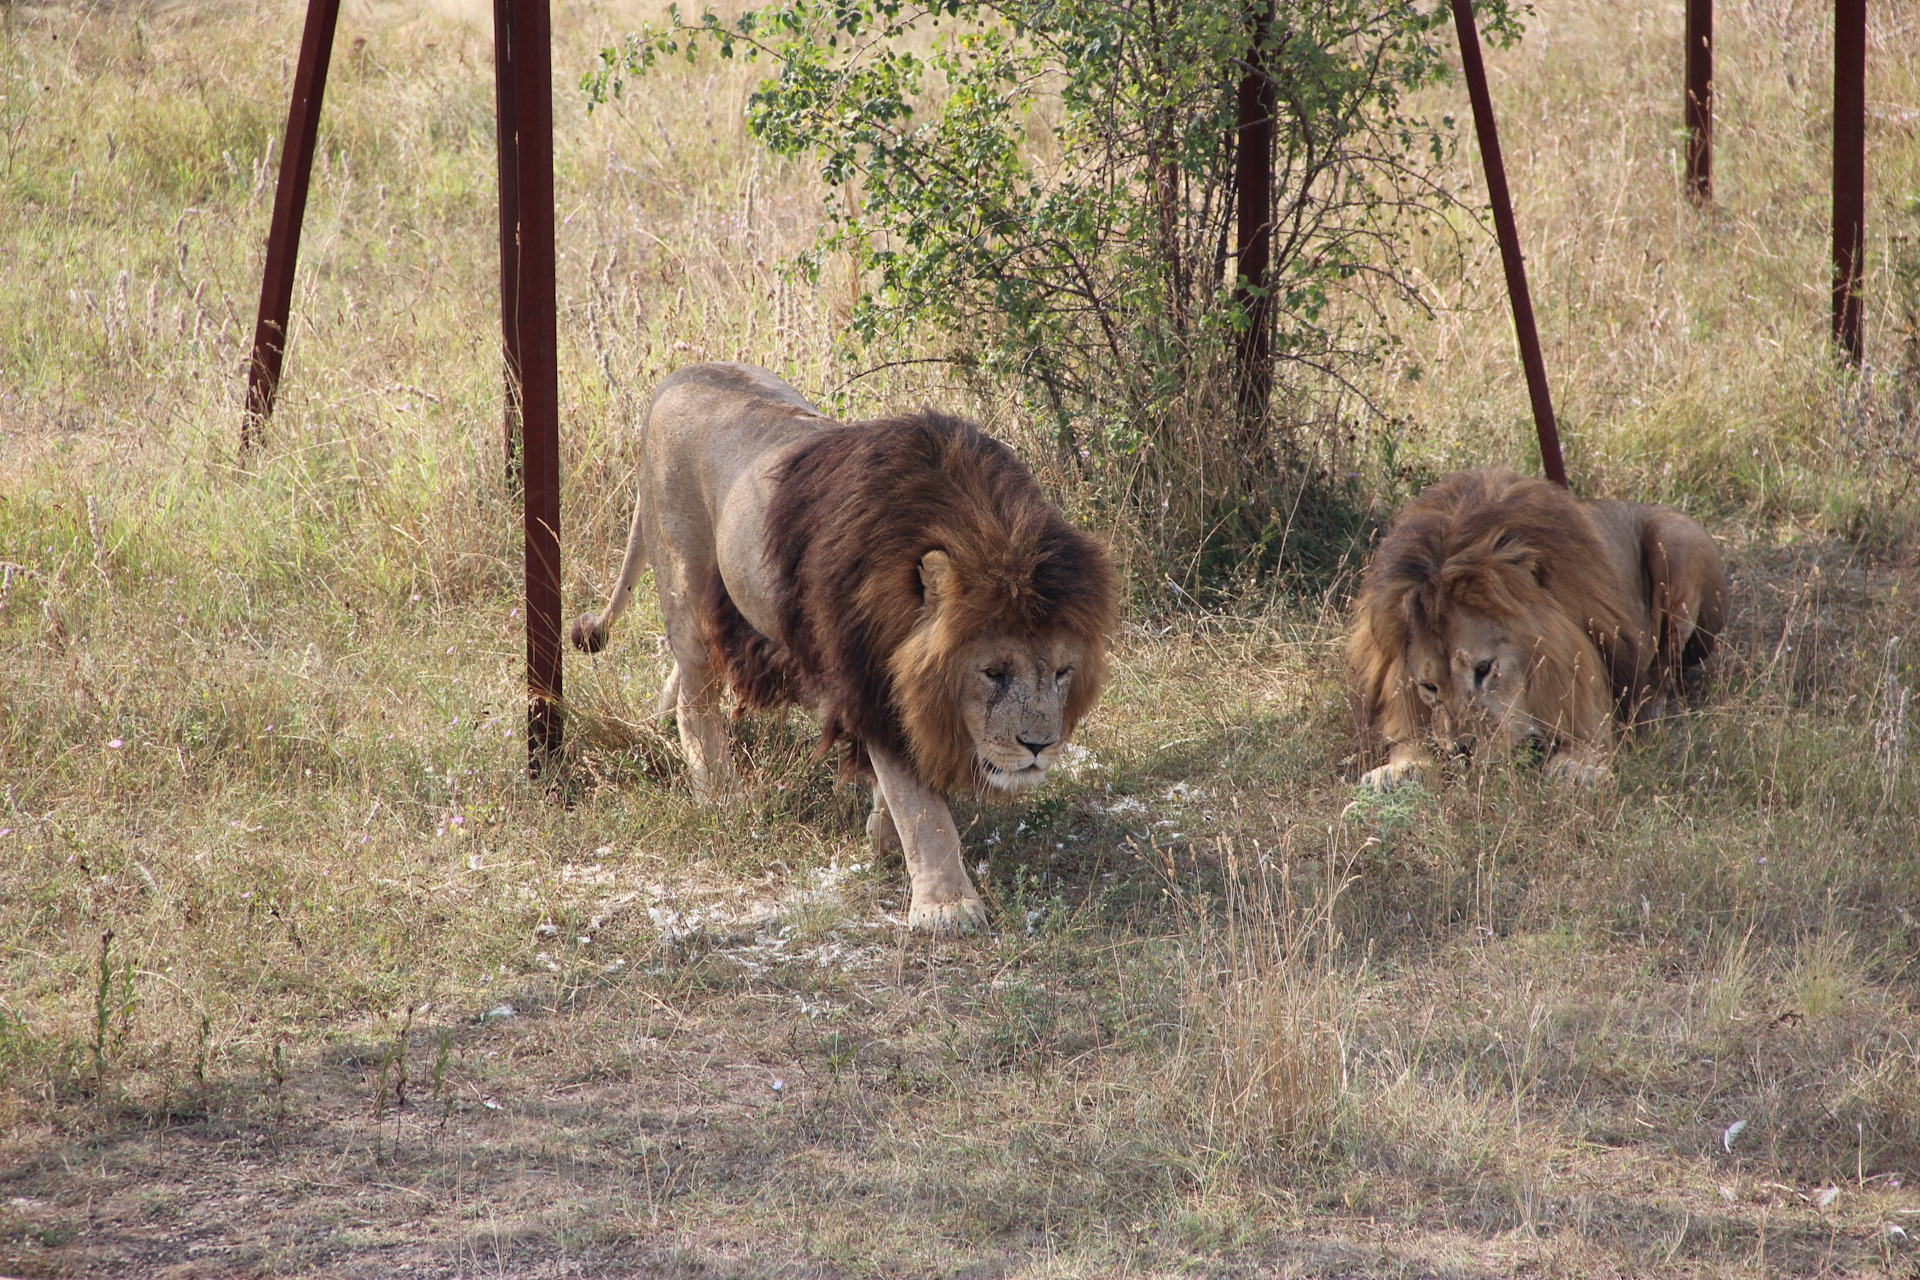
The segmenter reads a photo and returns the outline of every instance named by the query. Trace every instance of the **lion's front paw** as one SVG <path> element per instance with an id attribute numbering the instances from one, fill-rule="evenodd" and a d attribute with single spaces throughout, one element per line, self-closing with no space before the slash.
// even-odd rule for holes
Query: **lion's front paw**
<path id="1" fill-rule="evenodd" d="M 956 935 L 986 928 L 986 912 L 983 902 L 976 896 L 971 895 L 950 902 L 914 901 L 909 909 L 908 925 L 911 930 L 941 936 Z"/>
<path id="2" fill-rule="evenodd" d="M 903 852 L 903 843 L 890 814 L 884 809 L 876 808 L 869 816 L 865 827 L 873 850 L 877 855 L 888 856 Z"/>
<path id="3" fill-rule="evenodd" d="M 1365 773 L 1360 780 L 1361 785 L 1380 792 L 1389 792 L 1405 784 L 1419 780 L 1425 763 L 1419 760 L 1401 760 L 1378 767 Z"/>
<path id="4" fill-rule="evenodd" d="M 1613 779 L 1612 769 L 1606 764 L 1560 755 L 1551 760 L 1546 769 L 1547 776 L 1570 785 L 1598 787 L 1609 785 Z"/>

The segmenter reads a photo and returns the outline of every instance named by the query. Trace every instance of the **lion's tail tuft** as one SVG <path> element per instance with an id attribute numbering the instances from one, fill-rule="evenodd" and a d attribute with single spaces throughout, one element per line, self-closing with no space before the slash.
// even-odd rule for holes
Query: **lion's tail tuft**
<path id="1" fill-rule="evenodd" d="M 608 637 L 608 629 L 595 614 L 581 614 L 574 622 L 571 631 L 571 642 L 576 649 L 590 654 L 597 653 L 605 647 Z"/>

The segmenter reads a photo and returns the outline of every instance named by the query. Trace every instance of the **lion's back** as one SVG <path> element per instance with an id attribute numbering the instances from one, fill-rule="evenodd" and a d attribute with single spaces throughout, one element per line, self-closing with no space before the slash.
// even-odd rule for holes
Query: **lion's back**
<path id="1" fill-rule="evenodd" d="M 646 416 L 642 439 L 643 465 L 652 460 L 692 459 L 720 469 L 733 469 L 831 424 L 797 390 L 765 369 L 745 364 L 716 362 L 687 366 L 672 373 L 658 386 Z"/>

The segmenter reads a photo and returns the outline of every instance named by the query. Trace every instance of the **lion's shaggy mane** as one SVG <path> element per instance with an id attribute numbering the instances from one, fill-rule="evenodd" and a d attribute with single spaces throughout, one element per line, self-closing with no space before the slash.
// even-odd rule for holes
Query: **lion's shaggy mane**
<path id="1" fill-rule="evenodd" d="M 865 773 L 870 745 L 913 763 L 922 781 L 936 789 L 965 795 L 980 790 L 970 733 L 960 715 L 960 649 L 989 630 L 1019 635 L 1065 634 L 1082 642 L 1086 655 L 1072 678 L 1063 723 L 1069 731 L 1094 705 L 1105 675 L 1106 645 L 1117 616 L 1117 579 L 1104 545 L 1062 518 L 1012 451 L 959 417 L 927 412 L 829 428 L 804 443 L 778 472 L 766 519 L 765 555 L 773 573 L 777 635 L 764 637 L 741 617 L 716 575 L 702 602 L 711 648 L 743 712 L 798 701 L 811 705 L 821 721 L 820 752 L 846 741 L 845 774 Z M 936 617 L 927 617 L 919 564 L 934 549 L 946 552 L 952 572 Z"/>
<path id="2" fill-rule="evenodd" d="M 1455 607 L 1473 609 L 1506 622 L 1542 656 L 1528 691 L 1529 708 L 1551 725 L 1571 711 L 1577 724 L 1596 713 L 1587 701 L 1605 696 L 1596 682 L 1576 678 L 1578 670 L 1609 672 L 1613 699 L 1628 706 L 1643 696 L 1648 666 L 1640 638 L 1646 630 L 1647 605 L 1624 596 L 1613 563 L 1572 495 L 1550 482 L 1494 469 L 1457 472 L 1418 496 L 1398 515 L 1377 549 L 1363 579 L 1349 653 L 1362 705 L 1358 708 L 1365 747 L 1380 750 L 1383 720 L 1410 726 L 1427 722 L 1403 661 L 1415 639 L 1438 643 L 1446 636 L 1446 618 Z"/>

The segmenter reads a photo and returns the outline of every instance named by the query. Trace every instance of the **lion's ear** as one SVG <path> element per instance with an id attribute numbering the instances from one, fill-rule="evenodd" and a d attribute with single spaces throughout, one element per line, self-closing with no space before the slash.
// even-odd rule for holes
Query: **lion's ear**
<path id="1" fill-rule="evenodd" d="M 944 597 L 951 570 L 949 557 L 944 551 L 936 549 L 927 552 L 920 561 L 919 572 L 927 607 L 931 610 Z"/>

